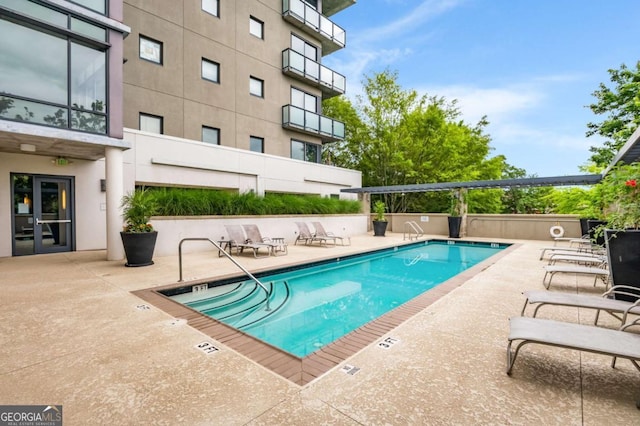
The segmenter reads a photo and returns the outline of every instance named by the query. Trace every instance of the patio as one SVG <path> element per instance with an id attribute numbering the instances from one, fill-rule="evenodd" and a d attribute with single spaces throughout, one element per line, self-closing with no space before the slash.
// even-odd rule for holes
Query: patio
<path id="1" fill-rule="evenodd" d="M 104 251 L 63 253 L 52 255 L 0 258 L 0 332 L 4 340 L 0 348 L 0 404 L 62 404 L 65 425 L 104 424 L 220 424 L 231 425 L 368 424 L 638 424 L 639 413 L 634 403 L 640 398 L 640 374 L 628 361 L 622 360 L 611 370 L 609 357 L 536 345 L 526 345 L 518 357 L 511 378 L 505 374 L 508 318 L 519 315 L 524 301 L 522 290 L 543 289 L 540 250 L 549 242 L 518 240 L 514 249 L 385 335 L 398 341 L 387 350 L 373 343 L 311 383 L 300 387 L 130 293 L 134 291 L 177 282 L 179 273 L 177 256 L 156 257 L 153 267 L 124 268 L 124 261 L 108 262 Z M 402 234 L 388 234 L 383 239 L 365 235 L 353 237 L 351 246 L 323 247 L 289 246 L 289 255 L 259 259 L 247 255 L 236 258 L 251 271 L 402 243 Z M 184 276 L 187 281 L 237 272 L 230 261 L 209 252 L 184 255 Z M 540 317 L 585 323 L 593 322 L 594 311 L 549 306 L 540 310 Z M 592 288 L 589 277 L 557 276 L 550 291 L 602 292 L 603 287 Z M 208 340 L 221 350 L 207 354 L 195 347 Z M 601 323 L 615 325 L 608 315 L 602 314 Z M 348 374 L 345 365 L 354 367 Z"/>

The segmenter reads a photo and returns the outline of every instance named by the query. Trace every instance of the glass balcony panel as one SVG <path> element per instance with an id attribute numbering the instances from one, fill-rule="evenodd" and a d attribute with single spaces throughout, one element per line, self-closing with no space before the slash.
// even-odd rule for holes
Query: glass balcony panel
<path id="1" fill-rule="evenodd" d="M 320 121 L 320 116 L 314 113 L 309 111 L 305 111 L 305 128 L 312 131 L 317 132 L 319 131 Z"/>
<path id="2" fill-rule="evenodd" d="M 320 27 L 319 25 L 320 32 L 324 34 L 327 38 L 331 39 L 335 38 L 333 37 L 334 29 L 334 24 L 327 18 L 321 15 L 320 20 Z"/>
<path id="3" fill-rule="evenodd" d="M 310 77 L 317 81 L 320 77 L 320 65 L 316 62 L 312 60 L 306 58 L 305 63 L 305 73 Z"/>
<path id="4" fill-rule="evenodd" d="M 344 93 L 346 90 L 346 78 L 342 75 L 337 73 L 333 73 L 333 84 L 336 89 Z"/>
<path id="5" fill-rule="evenodd" d="M 333 120 L 333 136 L 340 139 L 344 139 L 345 137 L 345 126 L 343 122 Z"/>
<path id="6" fill-rule="evenodd" d="M 305 3 L 299 0 L 293 0 L 289 2 L 287 2 L 289 6 L 285 5 L 285 10 L 288 10 L 293 13 L 295 14 L 303 20 L 305 19 Z"/>
<path id="7" fill-rule="evenodd" d="M 291 106 L 289 111 L 290 115 L 290 121 L 289 121 L 292 125 L 297 126 L 303 128 L 305 127 L 305 112 L 303 109 Z"/>
<path id="8" fill-rule="evenodd" d="M 320 79 L 321 83 L 327 86 L 332 87 L 333 87 L 334 74 L 335 74 L 332 70 L 326 67 L 322 66 L 320 70 Z"/>
<path id="9" fill-rule="evenodd" d="M 305 9 L 305 24 L 312 27 L 317 30 L 320 30 L 321 20 L 321 16 L 318 12 L 307 6 Z"/>
<path id="10" fill-rule="evenodd" d="M 305 60 L 304 56 L 297 53 L 296 52 L 292 52 L 290 56 L 291 67 L 301 73 L 304 73 L 305 65 Z"/>

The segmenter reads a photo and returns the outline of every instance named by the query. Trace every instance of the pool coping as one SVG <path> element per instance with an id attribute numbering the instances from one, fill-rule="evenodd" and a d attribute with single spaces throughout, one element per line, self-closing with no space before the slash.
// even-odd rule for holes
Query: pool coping
<path id="1" fill-rule="evenodd" d="M 131 293 L 177 319 L 184 319 L 188 325 L 280 376 L 298 385 L 303 386 L 315 380 L 371 344 L 377 341 L 404 322 L 463 284 L 517 248 L 521 244 L 512 244 L 489 258 L 458 274 L 450 279 L 412 299 L 303 358 L 298 357 L 188 307 L 164 295 L 161 291 L 186 285 L 181 283 L 133 291 Z"/>

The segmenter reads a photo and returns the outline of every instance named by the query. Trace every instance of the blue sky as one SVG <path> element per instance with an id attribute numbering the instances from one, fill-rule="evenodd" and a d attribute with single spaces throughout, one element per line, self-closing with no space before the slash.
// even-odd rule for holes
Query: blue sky
<path id="1" fill-rule="evenodd" d="M 632 68 L 640 58 L 640 0 L 360 0 L 355 4 L 330 18 L 347 31 L 347 47 L 323 58 L 323 63 L 347 77 L 347 96 L 352 99 L 360 93 L 363 76 L 388 69 L 398 72 L 398 82 L 404 89 L 457 101 L 464 121 L 473 125 L 485 114 L 490 123 L 486 130 L 491 137 L 492 155 L 505 154 L 508 163 L 541 177 L 581 174 L 579 167 L 587 162 L 590 156 L 589 147 L 603 142 L 597 136 L 585 137 L 587 122 L 600 122 L 602 118 L 593 114 L 587 106 L 596 100 L 592 94 L 602 82 L 611 87 L 608 69 L 618 69 L 623 63 Z"/>

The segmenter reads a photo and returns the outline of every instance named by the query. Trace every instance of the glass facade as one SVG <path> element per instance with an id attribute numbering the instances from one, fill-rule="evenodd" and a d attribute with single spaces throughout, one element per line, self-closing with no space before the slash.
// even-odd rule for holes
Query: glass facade
<path id="1" fill-rule="evenodd" d="M 57 32 L 48 27 L 47 31 L 0 18 L 0 73 L 0 118 L 62 128 L 67 128 L 94 133 L 105 134 L 107 130 L 107 57 L 106 49 L 90 45 L 82 36 L 90 34 L 93 38 L 106 38 L 106 30 L 34 3 L 24 1 L 19 3 L 20 8 L 17 12 L 57 26 L 62 23 L 61 14 L 64 19 L 64 31 Z M 79 29 L 81 36 L 69 35 L 67 27 Z M 16 6 L 15 2 L 0 0 L 0 6 Z"/>

